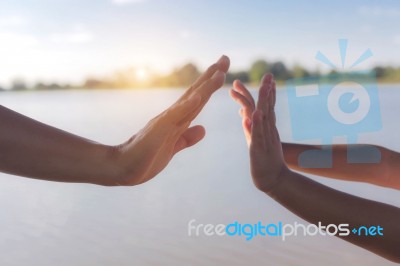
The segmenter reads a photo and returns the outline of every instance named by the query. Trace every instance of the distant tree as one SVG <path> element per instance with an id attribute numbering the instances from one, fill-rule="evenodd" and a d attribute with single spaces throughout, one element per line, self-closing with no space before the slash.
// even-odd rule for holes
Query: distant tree
<path id="1" fill-rule="evenodd" d="M 270 72 L 274 75 L 275 79 L 280 80 L 285 80 L 290 77 L 290 73 L 289 71 L 283 62 L 279 61 L 277 62 L 276 62 L 271 65 Z"/>
<path id="2" fill-rule="evenodd" d="M 180 68 L 174 71 L 173 75 L 172 73 L 173 79 L 177 82 L 176 86 L 187 86 L 194 82 L 200 74 L 199 70 L 197 68 L 194 64 L 190 63 L 186 64 Z"/>
<path id="3" fill-rule="evenodd" d="M 249 73 L 245 71 L 240 71 L 238 72 L 228 72 L 226 78 L 226 83 L 231 84 L 232 84 L 233 81 L 237 79 L 238 80 L 243 81 L 241 82 L 245 83 L 249 82 L 250 78 L 249 77 Z"/>
<path id="4" fill-rule="evenodd" d="M 177 82 L 171 82 L 171 78 L 169 74 L 168 76 L 157 76 L 153 78 L 151 85 L 153 87 L 168 87 L 175 86 L 174 84 Z"/>
<path id="5" fill-rule="evenodd" d="M 391 66 L 387 67 L 386 67 L 383 72 L 383 76 L 382 76 L 381 80 L 388 82 L 400 82 L 400 68 L 396 68 Z"/>
<path id="6" fill-rule="evenodd" d="M 64 84 L 54 83 L 47 84 L 43 82 L 37 82 L 33 87 L 34 90 L 48 90 L 57 89 L 55 90 L 63 89 L 67 89 L 72 88 L 72 86 L 68 84 Z"/>
<path id="7" fill-rule="evenodd" d="M 39 90 L 64 89 L 79 87 L 80 88 L 133 88 L 137 87 L 141 88 L 156 87 L 180 87 L 187 88 L 200 74 L 198 68 L 192 63 L 188 63 L 173 70 L 170 74 L 164 75 L 156 75 L 150 71 L 150 75 L 146 75 L 145 79 L 140 79 L 138 73 L 138 69 L 132 67 L 127 69 L 116 72 L 110 79 L 104 78 L 89 78 L 81 85 L 77 86 L 73 86 L 69 84 L 61 85 L 57 83 L 49 83 L 37 82 L 33 88 Z M 319 69 L 313 70 L 308 70 L 299 64 L 295 64 L 292 68 L 287 68 L 283 62 L 279 61 L 270 64 L 266 61 L 261 59 L 253 63 L 248 71 L 244 71 L 228 72 L 226 79 L 226 84 L 231 84 L 236 79 L 246 82 L 253 82 L 258 83 L 264 74 L 270 72 L 274 75 L 277 80 L 285 80 L 289 78 L 301 78 L 309 76 L 318 77 L 322 75 Z M 379 81 L 382 82 L 400 82 L 400 67 L 386 66 L 377 66 L 373 68 Z M 19 78 L 12 81 L 11 90 L 24 90 L 28 89 L 24 80 Z M 329 74 L 337 74 L 337 70 L 331 70 Z M 5 89 L 0 87 L 0 91 Z"/>
<path id="8" fill-rule="evenodd" d="M 46 84 L 42 82 L 39 82 L 35 84 L 33 88 L 33 89 L 38 90 L 47 90 L 48 88 L 47 84 Z"/>
<path id="9" fill-rule="evenodd" d="M 330 75 L 334 75 L 338 74 L 338 71 L 334 69 L 332 69 L 329 73 Z"/>
<path id="10" fill-rule="evenodd" d="M 300 65 L 296 64 L 293 68 L 291 72 L 292 72 L 292 76 L 295 78 L 301 78 L 310 76 L 310 75 L 309 71 L 305 69 L 305 68 Z"/>
<path id="11" fill-rule="evenodd" d="M 114 74 L 113 81 L 113 85 L 117 88 L 126 88 L 135 87 L 136 81 L 136 69 L 132 67 L 127 69 L 118 71 Z M 99 86 L 103 86 L 103 82 L 102 80 L 98 80 L 96 81 L 100 83 L 96 85 Z"/>
<path id="12" fill-rule="evenodd" d="M 320 77 L 321 76 L 321 72 L 319 68 L 315 69 L 317 70 L 309 71 L 310 76 L 315 77 Z"/>
<path id="13" fill-rule="evenodd" d="M 188 86 L 194 82 L 200 74 L 200 73 L 197 67 L 192 63 L 187 63 L 181 67 L 177 68 L 171 73 L 170 74 L 165 76 L 155 77 L 153 82 L 152 85 L 158 87 L 156 86 L 169 87 L 184 87 Z"/>
<path id="14" fill-rule="evenodd" d="M 373 68 L 373 70 L 375 73 L 377 78 L 383 78 L 385 76 L 385 72 L 386 68 L 385 67 L 377 66 Z"/>
<path id="15" fill-rule="evenodd" d="M 255 82 L 256 83 L 260 82 L 261 79 L 264 74 L 270 71 L 270 67 L 268 63 L 264 60 L 256 60 L 252 65 L 249 71 L 249 77 L 251 82 Z"/>
<path id="16" fill-rule="evenodd" d="M 17 78 L 19 79 L 14 79 L 12 82 L 11 89 L 17 91 L 24 90 L 28 89 L 27 88 L 26 84 L 24 80 Z"/>
<path id="17" fill-rule="evenodd" d="M 52 83 L 48 85 L 49 89 L 53 89 L 58 90 L 56 89 L 61 89 L 62 87 L 60 84 L 56 83 Z"/>
<path id="18" fill-rule="evenodd" d="M 109 83 L 99 79 L 89 78 L 88 78 L 83 85 L 84 88 L 94 89 L 99 88 L 111 88 L 110 84 Z"/>

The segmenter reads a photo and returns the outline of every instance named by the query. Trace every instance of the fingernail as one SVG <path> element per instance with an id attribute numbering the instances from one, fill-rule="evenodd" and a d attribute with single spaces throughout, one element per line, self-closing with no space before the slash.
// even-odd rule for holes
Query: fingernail
<path id="1" fill-rule="evenodd" d="M 268 73 L 266 74 L 262 77 L 261 84 L 263 84 L 267 82 L 268 80 L 268 83 L 272 81 L 273 80 L 273 76 L 272 73 Z"/>
<path id="2" fill-rule="evenodd" d="M 240 80 L 236 79 L 237 80 L 234 80 L 233 84 L 238 83 L 236 84 L 242 85 L 242 82 Z"/>
<path id="3" fill-rule="evenodd" d="M 218 60 L 217 63 L 219 64 L 226 60 L 227 58 L 227 56 L 226 55 L 222 55 Z"/>

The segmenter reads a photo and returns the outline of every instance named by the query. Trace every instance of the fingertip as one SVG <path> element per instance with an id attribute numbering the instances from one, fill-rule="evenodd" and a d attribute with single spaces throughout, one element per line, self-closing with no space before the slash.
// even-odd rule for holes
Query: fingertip
<path id="1" fill-rule="evenodd" d="M 240 81 L 238 80 L 234 80 L 232 84 L 233 88 L 236 90 L 238 90 L 238 88 L 240 85 Z"/>
<path id="2" fill-rule="evenodd" d="M 226 73 L 228 71 L 230 64 L 230 60 L 228 56 L 224 55 L 223 54 L 217 62 L 218 66 L 219 66 L 219 70 L 220 70 Z"/>
<path id="3" fill-rule="evenodd" d="M 205 134 L 205 130 L 203 126 L 197 125 L 187 129 L 181 136 L 176 143 L 174 149 L 174 154 L 182 150 L 190 147 L 196 144 L 204 138 Z"/>
<path id="4" fill-rule="evenodd" d="M 201 135 L 200 140 L 204 138 L 206 134 L 206 130 L 205 127 L 204 127 L 200 125 L 198 126 L 199 128 L 200 133 L 201 131 L 200 137 Z"/>
<path id="5" fill-rule="evenodd" d="M 205 137 L 206 133 L 206 131 L 204 127 L 200 125 L 196 125 L 191 128 L 191 130 L 195 132 L 195 136 L 193 138 L 193 144 L 194 144 L 200 141 Z"/>
<path id="6" fill-rule="evenodd" d="M 233 85 L 235 88 L 241 85 L 242 85 L 241 81 L 237 79 L 236 78 L 233 82 Z"/>
<path id="7" fill-rule="evenodd" d="M 247 89 L 243 83 L 241 83 L 243 82 L 237 79 L 233 82 L 233 86 L 238 92 L 242 94 L 249 95 L 249 93 Z"/>
<path id="8" fill-rule="evenodd" d="M 226 60 L 230 61 L 229 57 L 226 55 L 224 54 L 220 57 L 223 58 L 225 60 Z"/>
<path id="9" fill-rule="evenodd" d="M 273 81 L 273 74 L 271 73 L 268 73 L 264 74 L 263 78 L 262 76 L 261 84 L 265 84 L 270 83 Z"/>

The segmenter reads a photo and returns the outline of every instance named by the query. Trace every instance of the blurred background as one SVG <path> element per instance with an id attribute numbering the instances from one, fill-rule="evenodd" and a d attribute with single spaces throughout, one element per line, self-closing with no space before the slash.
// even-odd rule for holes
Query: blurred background
<path id="1" fill-rule="evenodd" d="M 0 174 L 0 265 L 276 265 L 390 265 L 393 264 L 369 252 L 334 237 L 294 237 L 284 241 L 270 237 L 259 237 L 249 241 L 239 237 L 188 237 L 188 222 L 193 219 L 198 223 L 271 223 L 281 221 L 285 223 L 304 222 L 255 188 L 250 178 L 247 148 L 243 137 L 237 105 L 229 98 L 227 90 L 235 77 L 247 82 L 255 95 L 256 84 L 265 72 L 271 71 L 279 81 L 277 100 L 277 125 L 282 141 L 293 141 L 285 83 L 286 79 L 320 75 L 346 70 L 368 49 L 374 54 L 351 70 L 375 70 L 378 82 L 383 130 L 376 132 L 360 134 L 357 141 L 385 146 L 400 151 L 398 116 L 400 112 L 400 32 L 398 28 L 400 5 L 398 1 L 256 1 L 100 0 L 19 0 L 2 0 L 0 4 L 0 104 L 35 119 L 70 132 L 105 144 L 116 145 L 126 140 L 145 125 L 147 121 L 172 104 L 203 70 L 224 54 L 230 56 L 231 64 L 226 86 L 215 94 L 194 123 L 205 125 L 207 137 L 196 146 L 177 155 L 166 169 L 150 182 L 136 187 L 121 187 L 109 188 L 85 184 L 67 184 L 47 182 Z M 318 182 L 348 193 L 400 207 L 400 192 L 366 184 L 339 181 L 307 175 Z M 337 39 L 348 39 L 347 57 L 343 67 Z M 331 65 L 315 59 L 318 50 L 328 59 Z"/>
<path id="2" fill-rule="evenodd" d="M 337 38 L 350 39 L 348 62 L 354 61 L 367 47 L 373 51 L 374 56 L 360 67 L 372 69 L 376 68 L 380 82 L 400 82 L 400 34 L 396 27 L 400 15 L 399 4 L 395 1 L 319 1 L 315 2 L 297 1 L 237 1 L 222 0 L 218 1 L 106 0 L 84 0 L 77 2 L 64 0 L 20 1 L 5 1 L 0 2 L 0 88 L 19 90 L 26 89 L 91 88 L 129 88 L 186 86 L 207 66 L 216 60 L 222 54 L 228 54 L 232 60 L 231 74 L 228 81 L 238 77 L 246 81 L 258 81 L 261 71 L 270 70 L 281 80 L 332 71 L 331 67 L 319 64 L 314 58 L 317 51 L 321 50 L 335 63 L 340 59 L 337 48 Z"/>

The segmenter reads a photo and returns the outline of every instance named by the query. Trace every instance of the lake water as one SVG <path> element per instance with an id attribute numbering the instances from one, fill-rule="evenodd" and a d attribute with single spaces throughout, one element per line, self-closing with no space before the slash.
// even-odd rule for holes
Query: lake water
<path id="1" fill-rule="evenodd" d="M 27 179 L 0 173 L 0 237 L 0 265 L 66 265 L 253 265 L 390 265 L 393 264 L 369 252 L 334 237 L 291 237 L 285 241 L 272 237 L 257 237 L 248 242 L 242 237 L 188 237 L 188 222 L 193 219 L 198 223 L 227 224 L 236 221 L 244 223 L 269 223 L 281 221 L 285 223 L 304 222 L 255 188 L 250 178 L 247 148 L 243 137 L 237 104 L 230 100 L 227 89 L 222 89 L 215 94 L 195 122 L 204 125 L 207 131 L 207 137 L 196 146 L 182 152 L 173 159 L 168 167 L 152 181 L 136 187 L 106 187 L 84 184 L 65 184 Z M 123 142 L 140 129 L 151 118 L 168 106 L 181 94 L 182 90 L 153 90 L 149 91 L 104 90 L 100 91 L 72 91 L 0 93 L 0 104 L 36 119 L 84 137 L 106 144 L 117 144 Z M 400 90 L 394 86 L 381 86 L 380 95 L 383 130 L 374 133 L 362 134 L 359 141 L 382 145 L 400 151 L 398 116 L 400 112 Z M 330 180 L 314 176 L 309 176 L 319 182 L 349 193 L 400 207 L 400 192 L 370 185 Z M 278 91 L 277 104 L 278 129 L 283 141 L 292 141 L 286 95 L 285 91 Z"/>

